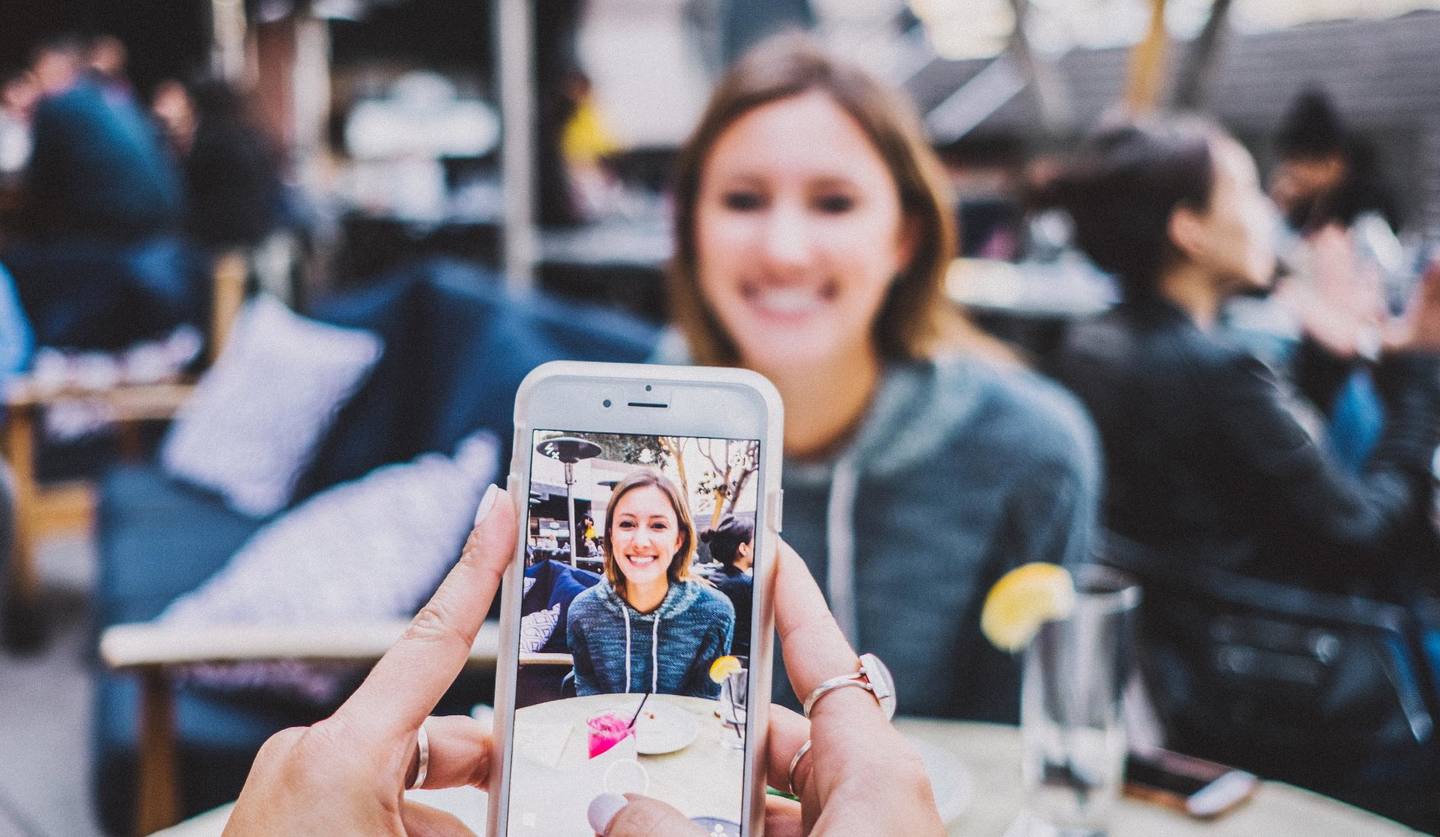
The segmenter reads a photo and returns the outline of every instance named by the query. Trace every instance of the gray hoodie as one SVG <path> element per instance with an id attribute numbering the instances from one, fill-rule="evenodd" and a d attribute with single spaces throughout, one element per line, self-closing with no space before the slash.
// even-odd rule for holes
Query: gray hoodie
<path id="1" fill-rule="evenodd" d="M 715 658 L 731 653 L 735 618 L 734 608 L 724 595 L 699 581 L 673 583 L 658 608 L 649 613 L 638 612 L 620 597 L 607 579 L 577 595 L 570 605 L 567 621 L 567 643 L 573 657 L 577 695 L 647 692 L 717 698 L 720 687 L 709 678 L 709 668 Z"/>
<path id="2" fill-rule="evenodd" d="M 1018 717 L 1018 666 L 1015 659 L 992 648 L 979 632 L 979 615 L 986 591 L 1005 571 L 1029 561 L 1078 562 L 1090 557 L 1100 490 L 1100 461 L 1094 428 L 1074 397 L 1036 373 L 957 353 L 929 361 L 890 365 L 855 437 L 836 457 L 824 462 L 785 460 L 783 537 L 802 555 L 824 591 L 841 627 L 859 650 L 876 653 L 894 673 L 901 713 L 1011 721 Z M 795 706 L 782 666 L 775 667 L 775 700 Z M 675 342 L 667 343 L 659 357 L 672 362 L 684 362 Z"/>

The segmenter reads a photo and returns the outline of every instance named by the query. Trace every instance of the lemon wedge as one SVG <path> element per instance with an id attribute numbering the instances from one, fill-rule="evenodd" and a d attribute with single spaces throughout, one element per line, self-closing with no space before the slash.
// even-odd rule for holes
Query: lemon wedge
<path id="1" fill-rule="evenodd" d="M 981 630 L 990 642 L 1002 651 L 1015 652 L 1026 647 L 1045 622 L 1067 618 L 1073 609 L 1075 601 L 1075 587 L 1070 573 L 1063 567 L 1051 563 L 1037 562 L 1023 565 L 1012 570 L 999 579 L 986 596 L 981 617 Z"/>
<path id="2" fill-rule="evenodd" d="M 726 655 L 715 659 L 709 669 L 709 678 L 716 683 L 722 683 L 731 674 L 739 671 L 744 667 L 736 656 Z"/>

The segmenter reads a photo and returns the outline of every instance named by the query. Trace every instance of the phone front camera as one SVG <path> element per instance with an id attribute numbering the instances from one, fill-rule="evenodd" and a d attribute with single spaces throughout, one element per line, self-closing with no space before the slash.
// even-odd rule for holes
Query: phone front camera
<path id="1" fill-rule="evenodd" d="M 613 405 L 610 399 L 606 399 L 602 402 L 604 408 L 609 408 Z"/>
<path id="2" fill-rule="evenodd" d="M 648 392 L 652 391 L 652 386 L 650 385 L 646 385 L 645 387 L 645 391 Z"/>

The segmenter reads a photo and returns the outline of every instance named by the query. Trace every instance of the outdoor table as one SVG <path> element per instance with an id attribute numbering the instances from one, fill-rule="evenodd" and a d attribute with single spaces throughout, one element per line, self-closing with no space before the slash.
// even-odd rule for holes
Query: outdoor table
<path id="1" fill-rule="evenodd" d="M 1420 834 L 1391 821 L 1319 795 L 1277 782 L 1263 782 L 1255 796 L 1240 808 L 1214 821 L 1202 822 L 1153 804 L 1122 797 L 1112 814 L 1109 837 L 1251 837 L 1255 835 L 1302 834 L 1306 837 L 1383 837 Z M 1014 822 L 1022 806 L 1023 794 L 1019 766 L 1022 745 L 1017 727 L 941 720 L 900 718 L 895 723 L 909 737 L 928 750 L 947 754 L 968 779 L 967 806 L 947 824 L 949 834 L 971 837 L 1001 837 Z M 485 828 L 486 795 L 471 788 L 439 791 L 411 791 L 409 797 L 455 814 L 479 835 Z M 163 832 L 168 837 L 207 837 L 221 834 L 232 806 L 226 805 Z M 947 808 L 946 788 L 967 784 L 943 777 L 936 782 L 941 810 Z"/>
<path id="2" fill-rule="evenodd" d="M 531 779 L 516 789 L 512 803 L 512 823 L 519 828 L 525 812 L 544 812 L 547 820 L 585 824 L 589 801 L 604 789 L 604 774 L 614 762 L 602 757 L 589 760 L 586 719 L 609 709 L 628 720 L 642 701 L 641 694 L 607 694 L 567 698 L 533 705 L 517 711 L 515 734 L 515 765 Z M 711 816 L 736 822 L 740 817 L 744 751 L 731 744 L 739 739 L 735 730 L 724 726 L 716 712 L 720 702 L 703 698 L 656 694 L 646 702 L 647 709 L 657 703 L 667 704 L 692 714 L 700 722 L 695 740 L 674 753 L 636 756 L 648 779 L 650 795 L 667 801 L 689 816 Z M 535 734 L 569 728 L 557 761 L 545 763 L 553 754 L 543 753 Z"/>

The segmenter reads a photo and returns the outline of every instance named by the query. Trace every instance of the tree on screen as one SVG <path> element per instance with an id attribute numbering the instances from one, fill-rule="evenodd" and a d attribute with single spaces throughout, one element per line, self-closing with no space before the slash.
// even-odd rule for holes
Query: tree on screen
<path id="1" fill-rule="evenodd" d="M 710 496 L 713 502 L 710 524 L 710 528 L 715 528 L 726 513 L 734 513 L 736 506 L 748 483 L 758 469 L 758 443 L 751 441 L 708 439 L 697 439 L 696 443 L 699 451 L 711 467 L 701 477 L 698 487 L 701 492 Z"/>

